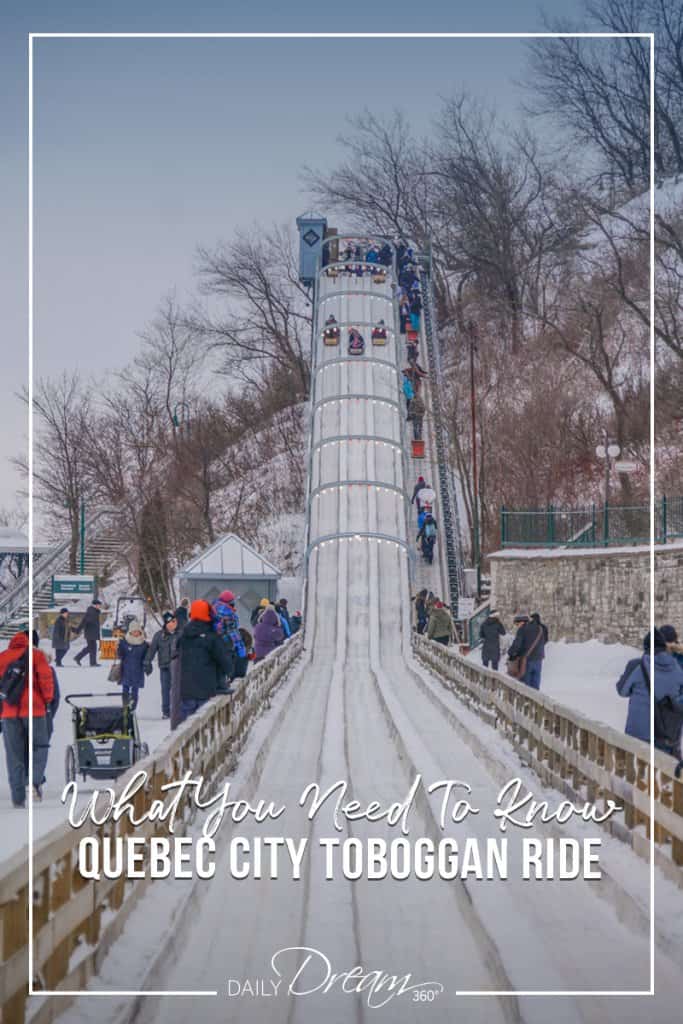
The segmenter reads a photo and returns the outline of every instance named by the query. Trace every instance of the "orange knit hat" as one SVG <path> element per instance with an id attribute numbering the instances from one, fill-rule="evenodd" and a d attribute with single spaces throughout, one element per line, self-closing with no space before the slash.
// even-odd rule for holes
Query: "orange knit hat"
<path id="1" fill-rule="evenodd" d="M 193 620 L 197 620 L 209 623 L 212 620 L 210 604 L 204 600 L 196 600 L 192 602 L 190 610 L 190 618 Z"/>

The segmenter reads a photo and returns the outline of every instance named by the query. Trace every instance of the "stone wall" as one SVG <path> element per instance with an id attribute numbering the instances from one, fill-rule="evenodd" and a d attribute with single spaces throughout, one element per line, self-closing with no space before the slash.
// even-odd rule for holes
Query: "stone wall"
<path id="1" fill-rule="evenodd" d="M 510 629 L 513 615 L 520 611 L 539 611 L 553 638 L 580 641 L 596 638 L 608 642 L 625 642 L 638 646 L 649 626 L 650 580 L 648 547 L 610 549 L 527 551 L 500 551 L 490 556 L 492 587 L 492 606 L 497 608 L 505 625 Z M 683 544 L 655 547 L 655 619 L 658 624 L 673 623 L 683 634 Z"/>

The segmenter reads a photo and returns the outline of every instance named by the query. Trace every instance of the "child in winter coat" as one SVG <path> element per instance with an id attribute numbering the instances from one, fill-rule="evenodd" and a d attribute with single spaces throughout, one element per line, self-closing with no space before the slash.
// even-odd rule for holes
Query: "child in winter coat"
<path id="1" fill-rule="evenodd" d="M 232 591 L 227 590 L 222 592 L 212 606 L 213 616 L 213 628 L 227 645 L 232 665 L 232 669 L 227 680 L 227 684 L 231 683 L 233 679 L 245 677 L 247 671 L 248 661 L 246 648 L 240 630 L 239 618 L 235 606 L 236 598 Z M 219 692 L 232 692 L 229 686 L 219 686 Z"/>
<path id="2" fill-rule="evenodd" d="M 133 709 L 137 706 L 139 689 L 143 688 L 145 675 L 151 673 L 152 668 L 150 664 L 146 673 L 145 664 L 149 648 L 141 624 L 136 620 L 131 620 L 125 637 L 120 639 L 117 652 L 117 656 L 121 664 L 122 703 Z"/>

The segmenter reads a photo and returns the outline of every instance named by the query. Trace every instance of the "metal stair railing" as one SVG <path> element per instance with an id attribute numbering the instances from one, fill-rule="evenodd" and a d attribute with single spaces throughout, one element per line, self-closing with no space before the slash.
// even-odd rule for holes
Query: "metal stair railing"
<path id="1" fill-rule="evenodd" d="M 449 438 L 442 407 L 440 389 L 442 370 L 439 345 L 434 325 L 432 280 L 428 265 L 421 264 L 424 329 L 430 368 L 432 414 L 438 471 L 442 520 L 441 533 L 445 536 L 448 580 L 451 607 L 457 610 L 459 597 L 464 593 L 464 584 L 461 525 L 458 504 L 449 457 Z"/>
<path id="2" fill-rule="evenodd" d="M 11 619 L 14 613 L 24 605 L 28 605 L 29 589 L 29 581 L 32 580 L 33 591 L 35 595 L 49 580 L 62 564 L 64 556 L 68 552 L 71 539 L 67 539 L 56 546 L 50 554 L 41 558 L 33 571 L 29 570 L 22 579 L 18 581 L 12 589 L 5 594 L 0 602 L 0 626 Z M 105 507 L 98 510 L 92 515 L 86 529 L 86 539 L 92 536 L 93 529 L 103 517 L 114 512 L 112 508 Z"/>

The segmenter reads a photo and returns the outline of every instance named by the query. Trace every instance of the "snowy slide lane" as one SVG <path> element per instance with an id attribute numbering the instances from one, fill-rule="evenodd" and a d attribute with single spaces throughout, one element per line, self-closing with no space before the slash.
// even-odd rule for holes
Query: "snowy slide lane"
<path id="1" fill-rule="evenodd" d="M 233 832 L 251 838 L 281 834 L 310 840 L 301 880 L 292 882 L 288 861 L 281 862 L 279 879 L 232 881 L 223 858 L 213 880 L 197 885 L 198 900 L 175 950 L 154 980 L 156 989 L 218 989 L 217 999 L 162 998 L 142 1004 L 142 1020 L 184 1023 L 193 1011 L 204 1021 L 304 1024 L 362 1022 L 469 1021 L 583 1022 L 642 1019 L 653 1007 L 640 1000 L 550 999 L 504 996 L 456 999 L 455 990 L 619 988 L 645 987 L 649 954 L 645 936 L 632 936 L 585 883 L 517 883 L 514 861 L 508 882 L 346 881 L 338 871 L 334 882 L 326 882 L 318 838 L 335 834 L 325 811 L 311 824 L 297 804 L 304 787 L 316 780 L 323 787 L 347 778 L 351 796 L 364 803 L 402 800 L 417 770 L 428 784 L 440 778 L 460 778 L 473 785 L 472 801 L 483 813 L 445 831 L 459 839 L 494 834 L 490 810 L 500 784 L 461 738 L 452 721 L 468 714 L 414 661 L 410 646 L 409 597 L 404 508 L 393 487 L 403 487 L 398 418 L 376 398 L 389 398 L 384 365 L 347 366 L 337 362 L 316 371 L 316 401 L 360 391 L 377 397 L 324 404 L 315 421 L 312 488 L 356 480 L 367 483 L 320 490 L 311 510 L 306 658 L 276 697 L 271 712 L 257 722 L 234 778 L 234 795 L 286 804 L 288 814 L 277 823 L 232 825 Z M 337 972 L 362 964 L 365 971 L 380 970 L 444 984 L 445 990 L 434 1005 L 414 1004 L 406 994 L 380 1009 L 368 1009 L 367 997 L 339 991 L 293 998 L 281 991 L 272 998 L 226 998 L 227 979 L 271 978 L 270 961 L 278 949 L 306 945 L 324 952 Z M 410 813 L 411 838 L 438 837 L 435 803 L 422 799 Z M 674 995 L 677 976 L 664 963 L 658 980 L 667 1003 L 655 1021 L 676 1019 Z M 365 823 L 345 824 L 338 836 L 397 838 L 398 830 Z M 135 983 L 123 936 L 118 971 L 109 968 L 112 987 Z M 98 1000 L 76 1005 L 65 1020 L 91 1020 Z M 356 531 L 381 533 L 396 538 L 400 544 L 365 537 L 315 541 Z M 386 441 L 323 442 L 355 434 L 381 434 Z M 345 335 L 339 349 L 318 347 L 318 359 L 343 358 Z M 292 974 L 297 954 L 286 954 L 282 968 Z M 151 887 L 147 917 L 153 916 L 153 901 L 162 883 Z M 396 359 L 393 341 L 382 350 L 382 358 Z M 219 836 L 219 848 L 227 848 L 228 826 Z M 361 318 L 349 298 L 349 312 Z"/>

